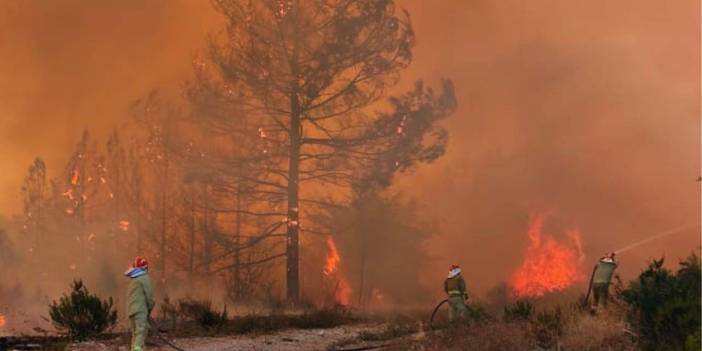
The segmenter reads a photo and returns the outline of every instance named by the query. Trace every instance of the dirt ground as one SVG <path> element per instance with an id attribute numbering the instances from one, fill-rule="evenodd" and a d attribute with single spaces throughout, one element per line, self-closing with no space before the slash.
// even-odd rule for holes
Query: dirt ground
<path id="1" fill-rule="evenodd" d="M 356 338 L 361 332 L 377 330 L 380 326 L 376 324 L 361 324 L 357 325 L 348 325 L 325 329 L 310 329 L 304 330 L 294 329 L 284 330 L 268 334 L 193 338 L 171 340 L 175 344 L 187 351 L 238 351 L 242 350 L 261 351 L 324 350 L 328 350 L 330 346 L 334 345 L 342 341 Z M 67 350 L 74 351 L 87 351 L 110 350 L 128 351 L 126 340 L 114 340 L 109 342 L 89 342 L 71 345 Z M 147 345 L 147 351 L 172 351 L 174 350 L 157 338 L 151 336 Z"/>

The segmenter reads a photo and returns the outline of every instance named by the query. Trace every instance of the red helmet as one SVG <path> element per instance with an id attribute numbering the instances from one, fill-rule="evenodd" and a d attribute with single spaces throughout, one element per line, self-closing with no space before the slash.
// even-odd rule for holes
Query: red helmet
<path id="1" fill-rule="evenodd" d="M 146 258 L 139 256 L 137 256 L 134 261 L 133 263 L 133 267 L 135 268 L 139 268 L 148 269 L 148 262 Z"/>
<path id="2" fill-rule="evenodd" d="M 460 268 L 457 264 L 451 264 L 449 270 L 451 270 L 455 269 Z"/>

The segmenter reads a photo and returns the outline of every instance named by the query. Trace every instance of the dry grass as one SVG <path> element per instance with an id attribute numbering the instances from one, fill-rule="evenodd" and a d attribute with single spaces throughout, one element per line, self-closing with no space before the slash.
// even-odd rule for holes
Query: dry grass
<path id="1" fill-rule="evenodd" d="M 337 306 L 306 311 L 302 313 L 261 315 L 247 315 L 228 317 L 226 313 L 212 310 L 210 304 L 204 303 L 195 304 L 199 308 L 191 308 L 191 301 L 184 305 L 189 308 L 178 308 L 170 311 L 166 318 L 159 324 L 162 330 L 172 336 L 183 337 L 231 335 L 254 333 L 262 333 L 286 329 L 319 329 L 332 328 L 344 324 L 350 324 L 360 321 L 360 318 L 352 315 L 350 310 L 342 306 Z"/>
<path id="2" fill-rule="evenodd" d="M 566 350 L 620 350 L 622 351 L 637 350 L 636 344 L 625 331 L 626 325 L 622 316 L 615 312 L 610 312 L 597 315 L 581 314 L 572 319 L 566 327 L 564 334 L 560 340 L 560 345 Z"/>
<path id="3" fill-rule="evenodd" d="M 425 351 L 452 350 L 496 351 L 503 350 L 601 350 L 632 351 L 638 349 L 635 340 L 625 332 L 626 325 L 620 311 L 614 310 L 594 316 L 572 308 L 564 308 L 557 312 L 553 310 L 544 314 L 547 318 L 534 318 L 527 321 L 510 321 L 496 320 L 471 323 L 463 326 L 448 328 L 440 331 L 428 333 L 424 340 L 405 341 L 396 346 L 393 350 L 421 350 Z"/>
<path id="4" fill-rule="evenodd" d="M 426 351 L 439 350 L 464 350 L 487 351 L 510 350 L 523 350 L 529 343 L 529 342 L 522 327 L 516 323 L 492 322 L 487 322 L 468 326 L 454 327 L 435 333 L 428 335 L 425 340 L 413 343 L 410 345 L 398 345 L 393 351 L 406 350 L 422 350 Z"/>

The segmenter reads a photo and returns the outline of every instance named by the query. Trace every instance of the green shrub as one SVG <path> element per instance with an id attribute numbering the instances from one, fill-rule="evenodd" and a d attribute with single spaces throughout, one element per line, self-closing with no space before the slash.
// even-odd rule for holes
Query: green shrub
<path id="1" fill-rule="evenodd" d="M 517 300 L 514 304 L 508 305 L 504 307 L 504 312 L 503 319 L 508 322 L 517 321 L 527 321 L 531 320 L 535 313 L 535 309 L 532 303 L 527 300 Z"/>
<path id="2" fill-rule="evenodd" d="M 702 341 L 701 332 L 702 331 L 698 330 L 693 334 L 688 336 L 687 340 L 686 341 L 685 350 L 688 351 L 697 351 L 702 349 Z"/>
<path id="3" fill-rule="evenodd" d="M 693 254 L 681 262 L 677 272 L 673 272 L 663 267 L 664 259 L 656 260 L 650 263 L 647 269 L 641 273 L 637 279 L 629 283 L 626 289 L 620 292 L 621 297 L 630 307 L 628 315 L 629 321 L 639 334 L 641 347 L 645 350 L 682 350 L 689 346 L 699 350 L 699 333 L 701 322 L 700 315 L 701 311 L 700 298 L 701 291 L 700 266 L 700 259 Z"/>
<path id="4" fill-rule="evenodd" d="M 72 284 L 72 291 L 69 295 L 64 294 L 58 302 L 54 301 L 49 306 L 49 312 L 52 323 L 60 332 L 67 334 L 71 337 L 76 339 L 81 340 L 98 335 L 111 328 L 115 325 L 117 318 L 117 313 L 113 308 L 113 301 L 111 297 L 106 300 L 102 300 L 96 295 L 90 294 L 81 280 L 75 280 Z"/>

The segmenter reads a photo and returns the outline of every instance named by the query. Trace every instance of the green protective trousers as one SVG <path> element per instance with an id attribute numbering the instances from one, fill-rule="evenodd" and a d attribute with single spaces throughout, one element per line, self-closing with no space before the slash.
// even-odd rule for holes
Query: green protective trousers
<path id="1" fill-rule="evenodd" d="M 601 303 L 603 307 L 607 306 L 608 299 L 608 295 L 609 283 L 593 283 L 593 307 L 596 308 Z"/>
<path id="2" fill-rule="evenodd" d="M 130 327 L 132 335 L 131 342 L 131 351 L 141 351 L 145 350 L 145 341 L 147 336 L 148 328 L 148 313 L 137 313 L 129 317 L 130 321 Z"/>
<path id="3" fill-rule="evenodd" d="M 461 320 L 464 320 L 466 315 L 467 311 L 464 298 L 462 295 L 453 295 L 448 297 L 449 309 L 449 319 L 450 323 L 454 323 Z"/>

